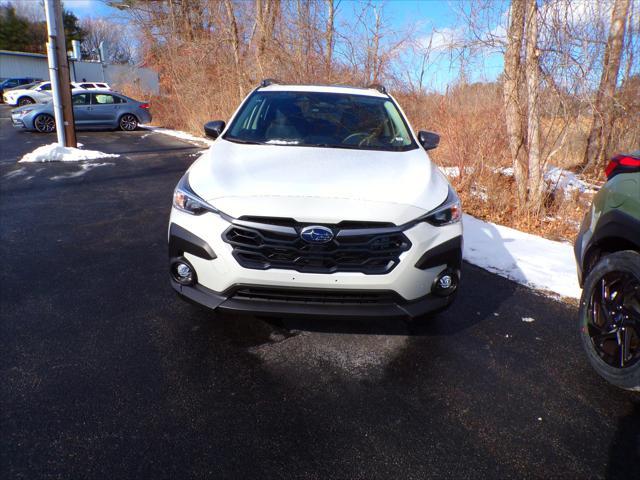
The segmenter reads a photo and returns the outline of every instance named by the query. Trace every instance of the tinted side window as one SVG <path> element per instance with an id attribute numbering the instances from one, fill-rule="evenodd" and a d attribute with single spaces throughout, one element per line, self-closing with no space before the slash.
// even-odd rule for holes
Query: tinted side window
<path id="1" fill-rule="evenodd" d="M 94 88 L 94 85 L 90 83 L 84 83 L 80 84 L 81 89 L 82 88 L 89 89 Z"/>
<path id="2" fill-rule="evenodd" d="M 77 94 L 72 96 L 73 104 L 74 106 L 79 105 L 89 105 L 90 103 L 90 98 L 89 94 L 85 93 L 81 93 L 83 94 Z"/>
<path id="3" fill-rule="evenodd" d="M 40 88 L 40 90 L 51 90 L 51 84 L 49 83 L 45 83 L 47 84 L 43 84 Z"/>
<path id="4" fill-rule="evenodd" d="M 96 83 L 95 85 L 99 88 L 105 88 L 105 89 L 109 87 L 106 84 L 102 83 Z"/>
<path id="5" fill-rule="evenodd" d="M 98 93 L 96 94 L 92 94 L 92 104 L 102 105 L 103 104 L 111 104 L 115 103 L 113 95 Z"/>

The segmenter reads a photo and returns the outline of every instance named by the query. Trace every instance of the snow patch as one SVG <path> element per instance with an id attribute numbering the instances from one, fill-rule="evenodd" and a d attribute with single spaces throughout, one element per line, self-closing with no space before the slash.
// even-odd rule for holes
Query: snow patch
<path id="1" fill-rule="evenodd" d="M 171 136 L 175 138 L 181 139 L 187 141 L 193 145 L 200 147 L 204 144 L 208 146 L 212 145 L 214 141 L 210 139 L 205 138 L 192 135 L 186 132 L 176 130 L 168 129 L 160 127 L 144 125 L 140 127 L 157 133 Z"/>
<path id="2" fill-rule="evenodd" d="M 545 179 L 553 189 L 557 189 L 564 191 L 565 195 L 569 195 L 574 192 L 577 191 L 581 193 L 595 193 L 598 187 L 581 179 L 573 172 L 557 167 L 549 166 L 545 174 Z"/>
<path id="3" fill-rule="evenodd" d="M 456 178 L 460 175 L 460 171 L 459 167 L 448 167 L 440 166 L 439 168 L 442 173 L 446 176 L 452 178 Z"/>
<path id="4" fill-rule="evenodd" d="M 581 290 L 578 282 L 572 244 L 554 241 L 506 227 L 483 221 L 465 214 L 463 218 L 464 234 L 464 257 L 468 262 L 529 287 L 552 292 L 564 297 L 580 298 Z"/>
<path id="5" fill-rule="evenodd" d="M 549 166 L 544 175 L 544 179 L 551 189 L 563 191 L 566 195 L 570 195 L 576 191 L 583 193 L 595 193 L 599 188 L 597 185 L 584 181 L 576 174 L 568 170 L 553 166 Z M 457 178 L 460 174 L 460 168 L 455 166 L 449 167 L 439 167 L 443 174 L 450 178 Z M 509 177 L 513 177 L 514 173 L 513 167 L 499 167 L 490 169 L 495 173 Z M 466 175 L 473 174 L 473 167 L 468 167 L 464 169 Z"/>
<path id="6" fill-rule="evenodd" d="M 61 146 L 57 143 L 53 143 L 48 145 L 42 146 L 23 156 L 19 162 L 46 162 L 57 161 L 70 162 L 90 160 L 109 157 L 119 157 L 119 154 L 109 154 L 93 150 L 84 150 L 79 148 L 65 147 Z"/>

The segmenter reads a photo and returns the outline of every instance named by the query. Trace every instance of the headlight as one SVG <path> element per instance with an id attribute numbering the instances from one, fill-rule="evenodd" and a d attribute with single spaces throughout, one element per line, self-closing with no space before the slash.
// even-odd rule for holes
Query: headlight
<path id="1" fill-rule="evenodd" d="M 462 211 L 460 201 L 457 195 L 451 186 L 449 186 L 449 191 L 446 200 L 438 207 L 424 217 L 424 220 L 435 226 L 443 226 L 459 222 L 462 216 Z"/>
<path id="2" fill-rule="evenodd" d="M 173 199 L 173 206 L 179 210 L 194 215 L 200 215 L 207 212 L 219 213 L 219 211 L 209 204 L 195 193 L 191 188 L 188 182 L 188 171 L 180 180 L 174 192 Z"/>
<path id="3" fill-rule="evenodd" d="M 16 110 L 14 112 L 18 114 L 19 115 L 25 115 L 33 110 L 33 108 L 28 108 L 24 109 Z"/>

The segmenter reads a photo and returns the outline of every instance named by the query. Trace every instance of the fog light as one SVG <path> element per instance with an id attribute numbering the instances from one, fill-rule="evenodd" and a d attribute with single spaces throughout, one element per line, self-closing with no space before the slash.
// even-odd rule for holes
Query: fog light
<path id="1" fill-rule="evenodd" d="M 192 285 L 195 281 L 195 274 L 193 268 L 187 263 L 183 261 L 177 261 L 171 266 L 172 273 L 174 280 L 183 285 Z"/>
<path id="2" fill-rule="evenodd" d="M 438 288 L 443 289 L 449 289 L 453 284 L 453 279 L 451 275 L 447 274 L 445 274 L 438 279 Z"/>
<path id="3" fill-rule="evenodd" d="M 447 296 L 453 294 L 456 290 L 458 286 L 459 280 L 458 273 L 450 269 L 447 269 L 439 274 L 434 281 L 432 291 L 435 295 L 442 296 Z"/>
<path id="4" fill-rule="evenodd" d="M 176 269 L 177 274 L 182 278 L 186 278 L 191 276 L 191 270 L 189 266 L 183 263 L 179 263 Z"/>

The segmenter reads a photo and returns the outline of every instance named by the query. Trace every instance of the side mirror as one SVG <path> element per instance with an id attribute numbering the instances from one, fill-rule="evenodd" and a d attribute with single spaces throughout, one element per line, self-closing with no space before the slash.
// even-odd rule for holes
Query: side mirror
<path id="1" fill-rule="evenodd" d="M 425 150 L 429 150 L 437 148 L 439 144 L 440 139 L 439 135 L 433 132 L 425 131 L 418 131 L 418 140 Z"/>
<path id="2" fill-rule="evenodd" d="M 225 121 L 209 121 L 204 126 L 204 131 L 205 135 L 215 140 L 223 131 L 225 127 Z"/>

